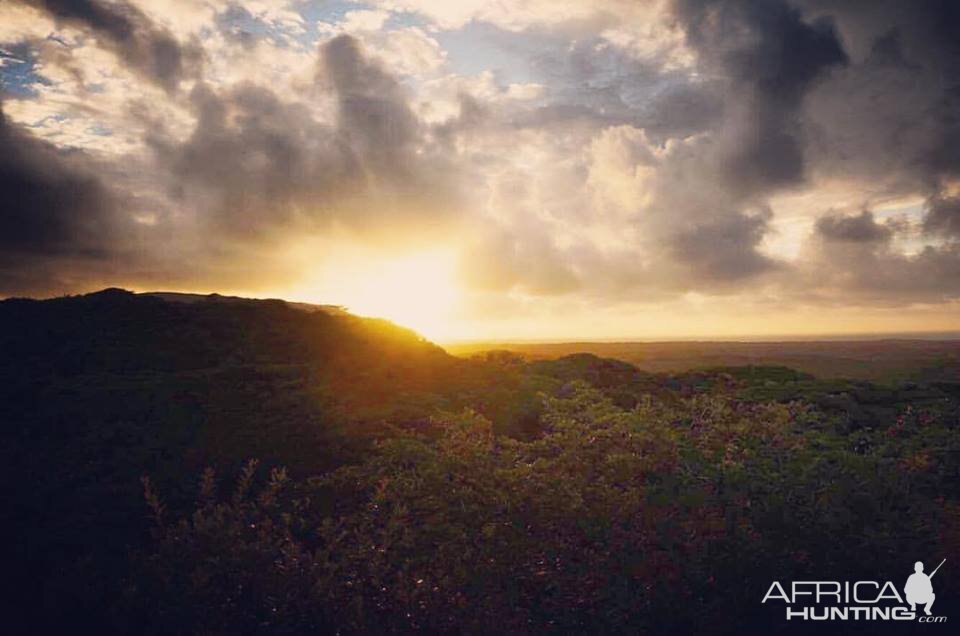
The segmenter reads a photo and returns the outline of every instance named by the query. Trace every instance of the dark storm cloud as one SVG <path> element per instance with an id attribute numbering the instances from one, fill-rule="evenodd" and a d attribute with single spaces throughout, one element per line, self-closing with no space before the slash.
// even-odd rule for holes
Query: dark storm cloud
<path id="1" fill-rule="evenodd" d="M 670 240 L 674 258 L 693 267 L 699 280 L 708 281 L 714 271 L 720 280 L 762 271 L 772 263 L 755 250 L 766 232 L 770 216 L 751 217 L 741 211 L 783 189 L 803 187 L 813 173 L 855 180 L 875 179 L 874 191 L 929 196 L 922 226 L 927 235 L 952 238 L 956 229 L 953 201 L 940 194 L 948 178 L 957 175 L 960 110 L 958 76 L 958 2 L 729 2 L 721 0 L 677 0 L 674 13 L 702 68 L 726 79 L 724 123 L 715 129 L 717 145 L 712 154 L 721 164 L 712 186 L 719 201 L 712 212 L 698 212 L 704 197 L 678 197 L 672 183 L 664 200 L 681 212 L 689 225 Z M 960 269 L 960 255 L 955 245 L 928 246 L 911 255 L 902 253 L 895 238 L 909 239 L 909 224 L 878 223 L 869 210 L 855 215 L 828 214 L 817 221 L 811 238 L 814 257 L 796 264 L 797 272 L 782 268 L 781 279 L 788 289 L 799 275 L 803 288 L 873 303 L 892 304 L 916 300 L 937 301 L 956 297 L 959 289 L 954 277 Z M 698 170 L 699 175 L 711 175 L 709 165 Z"/>
<path id="2" fill-rule="evenodd" d="M 169 31 L 154 23 L 140 10 L 126 1 L 114 2 L 104 2 L 100 0 L 13 0 L 30 5 L 47 12 L 57 21 L 90 30 L 104 47 L 115 52 L 122 63 L 161 85 L 168 91 L 174 90 L 181 79 L 196 74 L 201 58 L 201 50 L 195 43 L 184 47 Z"/>
<path id="3" fill-rule="evenodd" d="M 801 3 L 809 14 L 830 15 L 851 53 L 852 62 L 848 67 L 836 73 L 814 91 L 806 116 L 817 133 L 812 154 L 824 172 L 871 180 L 895 193 L 920 191 L 935 195 L 945 178 L 960 177 L 960 36 L 960 3 L 944 0 L 919 0 L 908 2 L 883 0 L 869 1 L 855 0 L 837 1 L 807 0 Z"/>
<path id="4" fill-rule="evenodd" d="M 895 306 L 911 302 L 942 302 L 957 298 L 960 293 L 960 244 L 955 242 L 934 246 L 929 245 L 912 254 L 905 253 L 896 248 L 895 243 L 898 238 L 909 238 L 909 226 L 895 223 L 878 224 L 869 209 L 855 215 L 830 213 L 818 219 L 795 279 L 790 282 L 797 297 L 806 300 Z"/>
<path id="5" fill-rule="evenodd" d="M 0 182 L 0 198 L 3 202 L 3 212 L 0 216 L 0 249 L 34 254 L 58 253 L 88 249 L 102 232 L 105 216 L 115 207 L 112 199 L 97 177 L 80 166 L 83 155 L 74 156 L 30 135 L 8 121 L 0 110 Z"/>
<path id="6" fill-rule="evenodd" d="M 3 279 L 0 293 L 17 293 L 23 289 L 73 291 L 87 280 L 111 279 L 115 282 L 176 281 L 256 284 L 265 277 L 281 275 L 270 259 L 283 254 L 276 247 L 302 230 L 314 235 L 335 223 L 363 232 L 373 240 L 379 232 L 394 239 L 401 232 L 437 231 L 457 208 L 456 164 L 439 149 L 431 148 L 399 82 L 365 55 L 356 41 L 345 35 L 326 43 L 319 52 L 317 94 L 334 100 L 337 112 L 333 121 L 319 121 L 311 104 L 284 97 L 264 86 L 246 83 L 219 90 L 201 82 L 184 98 L 196 119 L 192 133 L 183 140 L 144 104 L 140 116 L 149 129 L 146 140 L 152 152 L 133 170 L 137 175 L 150 170 L 149 195 L 132 195 L 140 184 L 122 174 L 107 185 L 104 166 L 97 166 L 83 151 L 64 152 L 5 121 L 0 124 L 0 184 L 4 203 L 0 229 Z M 246 259 L 257 263 L 255 272 L 240 264 Z M 134 221 L 146 209 L 146 222 Z"/>
<path id="7" fill-rule="evenodd" d="M 304 105 L 283 102 L 267 88 L 245 83 L 221 94 L 202 84 L 191 91 L 190 100 L 197 121 L 192 135 L 182 143 L 177 143 L 162 130 L 155 130 L 149 140 L 163 169 L 170 177 L 171 194 L 176 205 L 197 205 L 203 210 L 202 223 L 211 229 L 236 234 L 254 235 L 286 222 L 297 213 L 296 204 L 337 178 L 340 167 L 331 161 L 335 148 L 331 129 L 313 120 Z"/>
<path id="8" fill-rule="evenodd" d="M 367 159 L 388 165 L 394 163 L 410 150 L 419 133 L 419 121 L 411 110 L 401 86 L 394 77 L 367 59 L 355 38 L 344 35 L 333 39 L 323 47 L 322 68 L 331 82 L 338 99 L 338 114 L 341 131 L 353 148 Z"/>
<path id="9" fill-rule="evenodd" d="M 960 197 L 934 197 L 928 203 L 928 211 L 923 222 L 923 229 L 927 234 L 960 240 Z"/>
<path id="10" fill-rule="evenodd" d="M 592 37 L 558 46 L 547 40 L 547 53 L 536 57 L 536 66 L 551 80 L 551 101 L 512 118 L 515 126 L 563 131 L 627 125 L 642 130 L 649 143 L 662 148 L 670 141 L 678 142 L 651 163 L 656 174 L 643 185 L 645 200 L 629 215 L 635 236 L 640 237 L 636 255 L 579 259 L 589 249 L 553 254 L 554 259 L 572 259 L 586 281 L 593 265 L 602 267 L 599 277 L 633 281 L 642 288 L 731 290 L 758 276 L 783 269 L 783 264 L 760 251 L 773 219 L 765 198 L 784 188 L 802 186 L 806 175 L 805 138 L 801 114 L 806 95 L 833 70 L 844 66 L 848 59 L 829 19 L 810 20 L 785 1 L 679 1 L 673 7 L 674 16 L 698 62 L 698 74 L 666 70 L 658 60 L 639 61 L 623 50 Z M 496 279 L 527 281 L 531 268 L 522 269 L 515 276 Z M 519 236 L 524 245 L 534 245 L 535 240 L 524 233 Z M 650 263 L 649 271 L 641 271 L 640 262 Z"/>
<path id="11" fill-rule="evenodd" d="M 80 152 L 66 152 L 34 137 L 6 119 L 0 106 L 0 241 L 0 295 L 33 290 L 50 273 L 45 271 L 48 264 L 68 260 L 100 263 L 111 254 L 117 234 L 117 203 L 113 195 L 94 172 L 86 155 Z"/>
<path id="12" fill-rule="evenodd" d="M 813 290 L 825 283 L 847 298 L 888 305 L 914 301 L 937 302 L 959 297 L 960 252 L 955 241 L 960 233 L 957 201 L 944 193 L 960 175 L 960 37 L 960 2 L 930 0 L 907 2 L 880 0 L 799 0 L 798 4 L 811 19 L 826 16 L 832 19 L 850 57 L 849 64 L 835 71 L 810 91 L 802 115 L 810 132 L 807 156 L 813 170 L 823 175 L 869 185 L 869 190 L 883 196 L 923 196 L 928 199 L 919 219 L 923 237 L 935 241 L 913 254 L 905 254 L 896 247 L 898 239 L 915 239 L 907 226 L 877 223 L 870 211 L 850 216 L 831 214 L 818 220 L 811 243 L 821 244 L 805 285 Z"/>
<path id="13" fill-rule="evenodd" d="M 677 0 L 676 15 L 684 26 L 688 43 L 700 54 L 702 63 L 722 69 L 727 77 L 737 82 L 755 86 L 767 98 L 790 106 L 800 99 L 806 88 L 829 67 L 846 62 L 846 56 L 831 21 L 823 19 L 808 23 L 799 11 L 786 2 L 774 0 Z"/>
<path id="14" fill-rule="evenodd" d="M 820 258 L 809 271 L 810 276 L 798 297 L 807 300 L 824 294 L 819 300 L 847 304 L 886 306 L 898 306 L 913 302 L 934 303 L 951 301 L 960 296 L 960 251 L 956 246 L 939 248 L 928 247 L 916 254 L 909 255 L 879 246 L 866 250 L 846 250 L 836 249 Z"/>
<path id="15" fill-rule="evenodd" d="M 696 83 L 682 82 L 671 82 L 656 93 L 642 111 L 636 123 L 647 131 L 653 141 L 661 142 L 671 138 L 684 138 L 708 130 L 717 125 L 723 114 L 723 100 L 716 85 L 710 82 L 701 81 Z"/>
<path id="16" fill-rule="evenodd" d="M 856 243 L 876 243 L 889 241 L 892 235 L 891 228 L 876 223 L 872 211 L 864 210 L 858 216 L 830 215 L 822 217 L 817 220 L 815 228 L 819 235 L 829 240 Z"/>
<path id="17" fill-rule="evenodd" d="M 706 221 L 688 230 L 678 233 L 671 242 L 671 248 L 674 258 L 692 268 L 698 280 L 726 282 L 743 279 L 768 270 L 776 265 L 775 261 L 759 253 L 756 248 L 766 232 L 770 213 L 766 212 L 754 215 L 736 214 Z"/>
<path id="18" fill-rule="evenodd" d="M 679 0 L 672 5 L 674 18 L 697 59 L 698 80 L 675 75 L 659 86 L 649 71 L 628 77 L 616 87 L 618 97 L 657 88 L 630 125 L 643 128 L 647 139 L 656 146 L 678 136 L 681 141 L 659 155 L 653 165 L 655 173 L 644 188 L 649 200 L 635 212 L 635 228 L 651 271 L 633 274 L 645 289 L 707 289 L 715 293 L 734 291 L 759 276 L 784 270 L 785 264 L 763 253 L 761 248 L 773 217 L 766 199 L 781 189 L 801 186 L 806 179 L 805 136 L 801 115 L 807 93 L 835 69 L 843 67 L 848 59 L 829 19 L 809 20 L 786 1 Z M 637 258 L 622 258 L 618 264 L 626 270 L 637 270 Z"/>
<path id="19" fill-rule="evenodd" d="M 337 103 L 336 140 L 342 154 L 341 163 L 353 169 L 355 182 L 351 186 L 378 200 L 388 214 L 447 217 L 460 203 L 459 182 L 463 176 L 455 158 L 446 144 L 432 144 L 431 133 L 412 110 L 407 88 L 364 52 L 358 40 L 348 35 L 341 35 L 327 42 L 321 50 L 320 79 L 329 83 Z M 471 101 L 464 98 L 461 102 L 461 114 L 470 117 Z"/>
<path id="20" fill-rule="evenodd" d="M 669 81 L 661 90 L 662 99 L 647 103 L 649 122 L 637 121 L 653 143 L 660 143 L 677 133 L 684 139 L 655 161 L 655 175 L 646 187 L 650 201 L 635 214 L 637 234 L 643 237 L 645 253 L 656 264 L 649 284 L 684 290 L 709 288 L 713 292 L 732 290 L 761 275 L 783 269 L 783 264 L 760 251 L 773 217 L 765 199 L 782 188 L 800 186 L 805 180 L 805 140 L 800 114 L 807 92 L 835 68 L 842 67 L 848 59 L 829 20 L 809 21 L 786 1 L 679 0 L 672 5 L 674 18 L 697 58 L 700 81 Z M 708 136 L 685 137 L 702 127 Z M 626 260 L 623 267 L 636 267 Z"/>
<path id="21" fill-rule="evenodd" d="M 289 230 L 295 226 L 317 229 L 335 220 L 356 228 L 379 230 L 430 217 L 443 217 L 454 209 L 457 196 L 453 161 L 425 142 L 425 129 L 411 109 L 403 86 L 391 75 L 364 54 L 358 42 L 350 36 L 339 36 L 321 46 L 317 82 L 336 103 L 336 119 L 330 123 L 315 120 L 310 104 L 282 98 L 267 87 L 247 83 L 219 91 L 200 83 L 189 97 L 197 122 L 191 136 L 182 142 L 159 126 L 149 138 L 162 171 L 170 175 L 170 193 L 176 204 L 202 210 L 201 224 L 219 235 L 252 239 Z"/>
<path id="22" fill-rule="evenodd" d="M 731 81 L 727 94 L 736 104 L 728 109 L 734 120 L 727 123 L 727 132 L 732 135 L 727 148 L 731 185 L 755 192 L 797 183 L 804 178 L 803 138 L 797 115 L 807 90 L 832 68 L 846 64 L 847 58 L 831 22 L 827 18 L 808 23 L 798 10 L 781 1 L 769 0 L 738 1 L 716 0 L 679 0 L 675 6 L 676 16 L 685 31 L 688 44 L 697 52 L 701 64 Z"/>

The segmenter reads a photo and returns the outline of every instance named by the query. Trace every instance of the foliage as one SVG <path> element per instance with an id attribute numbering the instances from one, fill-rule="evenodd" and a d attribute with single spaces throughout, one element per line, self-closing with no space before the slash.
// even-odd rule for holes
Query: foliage
<path id="1" fill-rule="evenodd" d="M 385 439 L 368 460 L 298 484 L 285 484 L 276 471 L 259 495 L 214 502 L 207 493 L 191 516 L 159 523 L 157 548 L 150 558 L 164 587 L 157 597 L 181 599 L 190 617 L 163 613 L 150 619 L 151 625 L 191 625 L 208 634 L 334 628 L 343 633 L 410 631 L 487 633 L 651 632 L 732 633 L 769 627 L 758 602 L 770 581 L 817 572 L 876 575 L 876 563 L 913 562 L 903 554 L 942 554 L 936 528 L 957 530 L 956 500 L 946 505 L 938 495 L 957 480 L 958 434 L 942 422 L 904 422 L 904 437 L 875 432 L 869 453 L 853 452 L 846 438 L 818 424 L 814 411 L 801 404 L 749 404 L 720 396 L 702 395 L 670 405 L 650 400 L 623 411 L 593 388 L 574 383 L 558 397 L 546 397 L 543 437 L 527 442 L 493 435 L 489 422 L 471 411 L 445 418 L 442 437 L 434 441 L 414 434 Z M 238 492 L 248 487 L 253 468 L 243 474 Z M 208 472 L 201 492 L 210 492 Z"/>
<path id="2" fill-rule="evenodd" d="M 872 577 L 877 560 L 957 547 L 957 420 L 960 386 L 937 370 L 930 381 L 886 385 L 816 378 L 778 366 L 715 367 L 662 374 L 587 354 L 530 362 L 510 352 L 491 352 L 468 360 L 455 358 L 412 332 L 378 320 L 303 311 L 281 301 L 205 300 L 185 304 L 109 289 L 83 297 L 0 301 L 0 471 L 6 574 L 16 585 L 8 598 L 29 631 L 174 632 L 457 630 L 556 631 L 718 629 L 710 621 L 743 607 L 748 631 L 755 630 L 755 584 L 790 572 L 861 571 Z M 244 496 L 215 497 L 210 472 L 200 501 L 195 503 L 195 476 L 206 466 L 215 467 L 221 481 L 241 480 Z M 162 492 L 166 514 L 152 522 L 144 514 L 139 477 L 148 473 L 151 498 Z M 262 473 L 243 468 L 248 457 L 262 457 Z"/>

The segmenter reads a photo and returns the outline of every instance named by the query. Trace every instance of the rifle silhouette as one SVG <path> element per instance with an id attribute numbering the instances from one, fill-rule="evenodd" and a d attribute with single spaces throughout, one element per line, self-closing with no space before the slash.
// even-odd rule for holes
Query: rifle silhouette
<path id="1" fill-rule="evenodd" d="M 945 557 L 941 562 L 934 570 L 930 575 L 928 578 L 932 579 L 933 577 L 945 561 Z"/>

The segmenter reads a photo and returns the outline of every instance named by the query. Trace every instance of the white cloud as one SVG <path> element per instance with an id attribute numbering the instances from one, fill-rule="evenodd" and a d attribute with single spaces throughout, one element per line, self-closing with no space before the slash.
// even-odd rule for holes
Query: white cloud
<path id="1" fill-rule="evenodd" d="M 361 31 L 376 31 L 381 29 L 389 17 L 389 12 L 382 10 L 353 10 L 345 13 L 343 21 L 338 24 L 343 31 L 350 33 L 355 33 Z"/>
<path id="2" fill-rule="evenodd" d="M 32 7 L 11 2 L 1 2 L 0 7 L 0 42 L 7 43 L 16 42 L 23 39 L 35 39 L 44 37 L 54 29 L 54 21 L 47 15 Z"/>

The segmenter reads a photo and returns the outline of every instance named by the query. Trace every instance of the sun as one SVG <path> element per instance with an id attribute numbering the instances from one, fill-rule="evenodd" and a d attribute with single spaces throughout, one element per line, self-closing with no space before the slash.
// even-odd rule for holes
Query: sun
<path id="1" fill-rule="evenodd" d="M 452 328 L 451 321 L 459 294 L 454 279 L 454 263 L 451 256 L 443 252 L 420 252 L 386 260 L 364 272 L 354 272 L 343 304 L 354 313 L 385 318 L 412 329 L 429 338 L 437 339 L 447 336 Z"/>
<path id="2" fill-rule="evenodd" d="M 429 249 L 390 255 L 380 255 L 366 251 L 350 254 L 341 254 L 324 262 L 319 278 L 311 282 L 309 291 L 303 290 L 294 295 L 316 302 L 342 305 L 353 314 L 386 319 L 414 330 L 425 337 L 437 341 L 452 336 L 455 332 L 454 319 L 461 295 L 456 278 L 456 255 L 449 249 Z"/>

